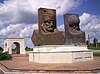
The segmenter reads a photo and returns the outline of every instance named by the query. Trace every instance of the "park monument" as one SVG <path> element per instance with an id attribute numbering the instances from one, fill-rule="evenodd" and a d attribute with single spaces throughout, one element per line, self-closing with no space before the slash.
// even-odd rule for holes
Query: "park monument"
<path id="1" fill-rule="evenodd" d="M 38 11 L 38 30 L 34 30 L 33 33 L 32 38 L 31 38 L 34 45 L 33 51 L 31 52 L 29 52 L 29 60 L 30 62 L 45 63 L 71 63 L 84 61 L 88 61 L 93 60 L 93 52 L 88 49 L 87 48 L 85 44 L 85 32 L 81 31 L 80 27 L 79 26 L 80 21 L 79 16 L 80 15 L 74 14 L 69 14 L 71 13 L 64 14 L 64 30 L 65 28 L 64 32 L 58 30 L 56 23 L 56 11 L 55 9 L 39 8 Z"/>

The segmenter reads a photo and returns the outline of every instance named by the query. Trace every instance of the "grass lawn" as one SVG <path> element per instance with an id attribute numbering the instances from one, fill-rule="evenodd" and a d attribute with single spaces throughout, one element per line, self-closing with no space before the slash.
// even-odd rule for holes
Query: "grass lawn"
<path id="1" fill-rule="evenodd" d="M 98 43 L 96 48 L 94 45 L 95 44 L 90 44 L 90 45 L 89 49 L 98 50 L 100 50 L 100 43 Z"/>
<path id="2" fill-rule="evenodd" d="M 100 50 L 100 47 L 95 48 L 97 47 L 91 47 L 88 49 L 99 50 Z"/>
<path id="3" fill-rule="evenodd" d="M 99 42 L 96 48 L 94 45 L 95 44 L 90 44 L 90 45 L 89 49 L 96 50 L 100 50 L 100 44 Z M 100 52 L 95 52 L 94 51 L 93 56 L 100 56 Z"/>
<path id="4" fill-rule="evenodd" d="M 93 56 L 100 56 L 100 53 L 93 53 Z"/>

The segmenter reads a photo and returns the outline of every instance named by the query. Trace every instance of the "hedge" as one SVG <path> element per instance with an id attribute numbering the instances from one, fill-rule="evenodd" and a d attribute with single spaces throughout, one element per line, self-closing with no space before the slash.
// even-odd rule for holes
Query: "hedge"
<path id="1" fill-rule="evenodd" d="M 12 58 L 13 57 L 9 54 L 7 53 L 9 52 L 2 52 L 4 53 L 0 53 L 0 60 L 11 60 Z"/>

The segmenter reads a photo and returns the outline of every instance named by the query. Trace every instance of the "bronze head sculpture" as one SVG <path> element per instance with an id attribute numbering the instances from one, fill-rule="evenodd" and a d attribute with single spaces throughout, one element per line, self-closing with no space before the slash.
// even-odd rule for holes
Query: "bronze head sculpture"
<path id="1" fill-rule="evenodd" d="M 69 45 L 85 45 L 85 32 L 83 32 L 81 31 L 79 26 L 80 20 L 78 15 L 76 14 L 70 14 L 66 13 L 68 14 L 64 14 L 64 19 L 65 33 L 65 37 L 66 43 L 64 44 Z"/>
<path id="2" fill-rule="evenodd" d="M 79 21 L 79 16 L 76 14 L 65 14 L 64 17 L 64 22 L 65 32 L 62 32 L 57 29 L 56 24 L 56 11 L 55 9 L 39 8 L 38 11 L 38 30 L 34 30 L 32 37 L 32 41 L 35 46 L 46 45 L 85 45 L 85 32 L 82 32 L 79 26 L 80 20 Z"/>
<path id="3" fill-rule="evenodd" d="M 32 41 L 35 46 L 46 45 L 60 45 L 64 44 L 64 37 L 62 33 L 62 32 L 59 31 L 56 26 L 56 10 L 54 9 L 40 8 L 38 10 L 38 23 L 39 27 L 38 25 L 39 29 L 40 30 L 34 30 L 32 37 Z"/>
<path id="4" fill-rule="evenodd" d="M 39 8 L 41 9 L 37 10 L 40 12 L 38 12 L 39 20 L 39 30 L 41 34 L 47 34 L 52 33 L 57 31 L 56 22 L 56 10 L 52 9 Z"/>

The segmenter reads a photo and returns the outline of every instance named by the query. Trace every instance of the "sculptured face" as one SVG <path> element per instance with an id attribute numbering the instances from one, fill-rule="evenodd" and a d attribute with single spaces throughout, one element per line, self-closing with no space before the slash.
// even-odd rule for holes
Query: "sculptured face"
<path id="1" fill-rule="evenodd" d="M 50 32 L 54 32 L 53 23 L 53 21 L 52 20 L 48 20 L 44 22 L 43 26 L 46 31 Z"/>

